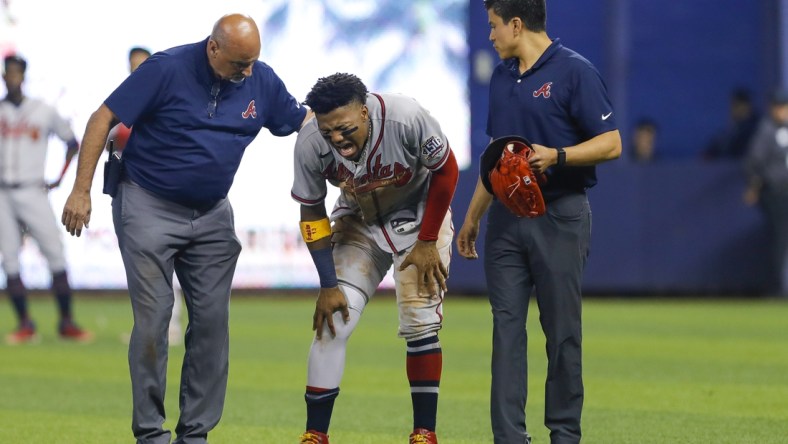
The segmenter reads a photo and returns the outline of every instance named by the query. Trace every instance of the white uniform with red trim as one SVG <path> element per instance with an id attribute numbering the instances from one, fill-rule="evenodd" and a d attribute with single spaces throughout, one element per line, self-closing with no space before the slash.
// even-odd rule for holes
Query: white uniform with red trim
<path id="1" fill-rule="evenodd" d="M 50 134 L 55 134 L 65 142 L 76 139 L 68 122 L 58 114 L 55 108 L 37 99 L 25 97 L 19 107 L 6 100 L 0 101 L 0 251 L 3 261 L 3 268 L 7 275 L 18 275 L 20 266 L 18 257 L 22 242 L 20 224 L 25 225 L 47 259 L 50 269 L 54 273 L 65 270 L 66 266 L 60 230 L 49 201 L 45 181 L 46 158 Z"/>
<path id="2" fill-rule="evenodd" d="M 340 194 L 331 213 L 333 253 L 339 284 L 348 300 L 349 306 L 361 312 L 392 265 L 400 314 L 399 336 L 409 339 L 415 339 L 441 329 L 443 295 L 419 295 L 417 269 L 412 266 L 401 272 L 397 269 L 416 242 L 424 213 L 431 170 L 440 169 L 449 157 L 450 147 L 436 119 L 413 98 L 395 94 L 368 94 L 366 102 L 371 122 L 371 132 L 368 143 L 357 163 L 344 158 L 319 133 L 316 119 L 312 119 L 299 131 L 296 143 L 294 182 L 290 195 L 302 205 L 323 205 L 327 192 L 327 182 L 340 188 Z M 436 245 L 444 265 L 449 268 L 453 230 L 450 210 L 443 221 Z"/>

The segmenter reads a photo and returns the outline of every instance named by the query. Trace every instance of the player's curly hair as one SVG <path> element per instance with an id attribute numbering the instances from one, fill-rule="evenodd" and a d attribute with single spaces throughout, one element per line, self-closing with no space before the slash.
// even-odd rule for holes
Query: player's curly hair
<path id="1" fill-rule="evenodd" d="M 308 94 L 304 103 L 312 109 L 317 114 L 326 114 L 340 107 L 345 106 L 351 103 L 365 104 L 368 91 L 364 83 L 356 75 L 345 73 L 338 73 L 325 77 L 319 78 L 317 82 Z"/>
<path id="2" fill-rule="evenodd" d="M 542 32 L 546 30 L 546 0 L 484 0 L 484 5 L 487 10 L 491 10 L 502 19 L 504 24 L 508 24 L 511 19 L 518 16 L 523 22 L 526 28 L 532 32 Z"/>

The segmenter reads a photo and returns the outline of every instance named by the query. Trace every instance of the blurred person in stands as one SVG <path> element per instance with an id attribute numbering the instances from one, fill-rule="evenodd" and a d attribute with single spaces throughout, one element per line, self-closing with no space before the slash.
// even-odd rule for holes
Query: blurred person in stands
<path id="1" fill-rule="evenodd" d="M 0 250 L 4 270 L 7 277 L 7 291 L 18 319 L 17 329 L 6 336 L 6 343 L 13 345 L 32 342 L 38 339 L 36 327 L 28 312 L 26 288 L 21 278 L 19 256 L 23 242 L 23 231 L 35 239 L 42 254 L 46 257 L 52 276 L 52 289 L 58 305 L 60 318 L 58 332 L 60 338 L 84 342 L 90 341 L 94 335 L 78 327 L 72 318 L 72 293 L 67 274 L 63 243 L 60 232 L 48 198 L 48 190 L 58 186 L 71 160 L 77 152 L 79 145 L 68 121 L 58 114 L 54 107 L 40 100 L 25 96 L 22 88 L 28 61 L 16 55 L 5 56 L 3 77 L 8 94 L 0 103 Z M 53 183 L 45 184 L 45 170 L 47 150 L 51 133 L 66 143 L 65 163 L 59 178 Z"/>
<path id="2" fill-rule="evenodd" d="M 643 118 L 637 122 L 633 130 L 630 148 L 630 155 L 632 162 L 640 164 L 652 163 L 657 157 L 656 143 L 658 134 L 658 128 L 655 122 L 648 118 Z"/>
<path id="3" fill-rule="evenodd" d="M 760 115 L 757 111 L 749 91 L 743 88 L 738 88 L 731 91 L 729 106 L 729 121 L 726 127 L 713 136 L 703 153 L 704 159 L 740 158 L 744 155 L 760 121 Z"/>
<path id="4" fill-rule="evenodd" d="M 773 249 L 773 267 L 779 281 L 779 294 L 783 297 L 788 297 L 788 90 L 781 89 L 774 92 L 771 98 L 768 115 L 763 118 L 754 135 L 745 159 L 745 167 L 748 178 L 748 185 L 744 194 L 744 202 L 749 205 L 758 205 L 763 211 L 768 220 L 773 238 L 771 245 Z"/>

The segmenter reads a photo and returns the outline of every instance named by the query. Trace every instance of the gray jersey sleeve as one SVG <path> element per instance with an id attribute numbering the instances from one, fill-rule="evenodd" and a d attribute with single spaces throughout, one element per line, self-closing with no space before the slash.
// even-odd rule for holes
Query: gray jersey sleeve
<path id="1" fill-rule="evenodd" d="M 317 205 L 323 203 L 327 193 L 326 179 L 324 173 L 333 161 L 333 157 L 330 147 L 326 146 L 317 128 L 316 119 L 311 119 L 299 132 L 295 143 L 294 154 L 294 173 L 291 194 L 292 198 L 303 205 Z"/>
<path id="2" fill-rule="evenodd" d="M 401 119 L 406 122 L 405 129 L 406 146 L 418 147 L 418 153 L 415 153 L 426 168 L 431 171 L 441 168 L 448 158 L 449 148 L 447 139 L 436 118 L 425 108 L 414 99 L 406 96 L 391 95 L 386 97 L 398 106 L 391 106 L 392 111 L 396 110 L 396 114 L 391 117 Z"/>
<path id="3" fill-rule="evenodd" d="M 64 118 L 52 107 L 50 107 L 50 127 L 53 133 L 64 142 L 68 142 L 75 139 L 75 135 L 72 129 L 69 121 Z"/>

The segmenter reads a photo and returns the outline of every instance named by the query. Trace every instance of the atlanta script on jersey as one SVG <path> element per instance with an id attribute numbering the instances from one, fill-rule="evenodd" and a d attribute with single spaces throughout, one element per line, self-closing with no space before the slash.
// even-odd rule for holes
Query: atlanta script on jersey
<path id="1" fill-rule="evenodd" d="M 18 107 L 6 100 L 0 101 L 0 183 L 28 185 L 35 183 L 44 185 L 47 149 L 49 144 L 49 136 L 53 133 L 65 142 L 74 139 L 74 134 L 68 122 L 58 114 L 55 108 L 38 99 L 26 97 Z"/>

